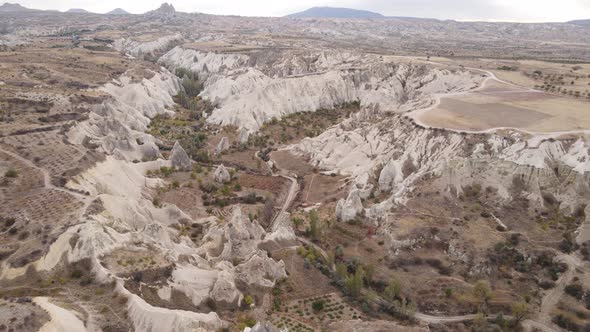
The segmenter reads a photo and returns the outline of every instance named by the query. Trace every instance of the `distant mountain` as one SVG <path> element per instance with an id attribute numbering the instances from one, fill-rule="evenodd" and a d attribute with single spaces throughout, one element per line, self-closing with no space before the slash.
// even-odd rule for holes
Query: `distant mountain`
<path id="1" fill-rule="evenodd" d="M 113 10 L 105 14 L 110 15 L 127 15 L 131 14 L 121 8 L 117 8 Z"/>
<path id="2" fill-rule="evenodd" d="M 20 5 L 21 4 L 4 3 L 4 4 L 0 6 L 0 12 L 10 13 L 23 12 L 34 12 L 39 10 L 31 9 L 27 8 Z"/>
<path id="3" fill-rule="evenodd" d="M 590 19 L 587 19 L 583 20 L 577 20 L 569 21 L 568 23 L 580 25 L 586 25 L 590 26 Z"/>
<path id="4" fill-rule="evenodd" d="M 67 9 L 66 13 L 83 13 L 87 14 L 90 13 L 90 12 L 84 9 L 77 8 L 73 8 L 68 10 Z"/>
<path id="5" fill-rule="evenodd" d="M 384 16 L 378 13 L 368 11 L 364 10 L 360 10 L 345 8 L 323 7 L 314 7 L 307 10 L 289 15 L 285 17 L 294 18 L 364 18 L 362 19 L 371 18 L 383 18 Z"/>

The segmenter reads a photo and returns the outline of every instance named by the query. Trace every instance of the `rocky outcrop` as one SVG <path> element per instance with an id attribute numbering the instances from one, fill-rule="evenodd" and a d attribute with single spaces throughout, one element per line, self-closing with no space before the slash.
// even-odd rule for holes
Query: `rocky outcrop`
<path id="1" fill-rule="evenodd" d="M 279 332 L 280 330 L 273 326 L 271 323 L 267 322 L 258 322 L 252 327 L 246 327 L 243 332 Z"/>
<path id="2" fill-rule="evenodd" d="M 153 19 L 164 19 L 173 17 L 176 13 L 176 11 L 173 5 L 168 3 L 162 3 L 160 7 L 157 9 L 148 12 L 144 14 L 146 18 Z"/>
<path id="3" fill-rule="evenodd" d="M 403 180 L 401 167 L 401 163 L 396 160 L 390 160 L 381 171 L 378 181 L 380 191 L 388 192 L 392 190 L 393 185 L 399 183 Z"/>
<path id="4" fill-rule="evenodd" d="M 587 143 L 580 137 L 567 137 L 555 139 L 555 135 L 528 135 L 517 132 L 481 134 L 473 135 L 420 127 L 403 116 L 381 110 L 365 109 L 340 124 L 313 138 L 307 138 L 290 148 L 292 152 L 310 157 L 312 165 L 322 169 L 353 176 L 351 193 L 358 190 L 360 198 L 377 184 L 381 193 L 390 195 L 388 199 L 378 204 L 367 207 L 366 216 L 374 220 L 388 221 L 387 213 L 393 205 L 404 203 L 419 179 L 433 179 L 432 183 L 441 193 L 458 197 L 463 194 L 463 189 L 475 183 L 483 188 L 492 187 L 503 200 L 512 200 L 514 181 L 521 182 L 525 195 L 532 204 L 540 207 L 544 205 L 543 192 L 550 188 L 561 208 L 571 212 L 585 205 L 590 198 L 590 157 Z M 339 201 L 336 212 L 340 218 L 349 219 L 360 209 L 347 209 L 347 200 Z M 582 225 L 579 231 L 578 241 L 589 238 L 588 231 L 590 227 Z"/>
<path id="5" fill-rule="evenodd" d="M 238 140 L 240 144 L 245 144 L 248 142 L 249 138 L 249 132 L 245 128 L 241 128 L 239 132 Z"/>
<path id="6" fill-rule="evenodd" d="M 170 159 L 173 167 L 180 170 L 184 171 L 188 171 L 192 170 L 192 164 L 191 160 L 186 152 L 179 143 L 180 142 L 176 141 L 171 152 L 171 156 Z"/>
<path id="7" fill-rule="evenodd" d="M 223 184 L 231 181 L 231 176 L 228 170 L 224 166 L 223 164 L 220 164 L 217 168 L 214 173 L 214 177 L 215 181 L 221 184 Z"/>
<path id="8" fill-rule="evenodd" d="M 242 301 L 243 296 L 237 288 L 234 280 L 234 276 L 231 272 L 227 271 L 223 271 L 218 274 L 218 277 L 210 292 L 209 296 L 219 307 L 226 308 L 235 308 L 239 307 Z"/>
<path id="9" fill-rule="evenodd" d="M 347 200 L 342 199 L 338 201 L 336 208 L 336 218 L 340 221 L 347 222 L 355 219 L 358 215 L 364 211 L 364 208 L 361 200 L 360 193 L 358 189 L 353 189 L 348 195 Z"/>
<path id="10" fill-rule="evenodd" d="M 227 137 L 223 137 L 219 142 L 215 150 L 215 154 L 218 155 L 225 151 L 227 151 L 230 147 L 229 141 Z"/>
<path id="11" fill-rule="evenodd" d="M 113 46 L 117 50 L 138 58 L 142 58 L 153 55 L 158 52 L 165 52 L 182 40 L 182 36 L 178 34 L 163 36 L 151 41 L 140 41 L 132 39 L 121 38 L 114 41 Z"/>
<path id="12" fill-rule="evenodd" d="M 67 134 L 69 142 L 79 145 L 98 145 L 105 154 L 129 161 L 146 159 L 152 160 L 161 156 L 154 138 L 146 133 L 151 118 L 159 114 L 173 114 L 169 109 L 175 104 L 172 98 L 180 89 L 180 82 L 176 77 L 167 71 L 154 73 L 152 78 L 135 82 L 128 76 L 121 77 L 118 82 L 105 84 L 100 90 L 112 97 L 101 104 L 93 107 L 87 121 L 77 123 Z"/>
<path id="13" fill-rule="evenodd" d="M 342 104 L 359 101 L 362 106 L 380 105 L 382 109 L 402 112 L 414 107 L 416 102 L 425 102 L 418 97 L 435 93 L 463 91 L 471 88 L 482 78 L 468 71 L 452 71 L 436 68 L 428 68 L 423 65 L 385 61 L 380 56 L 363 56 L 347 53 L 280 54 L 273 58 L 264 58 L 233 54 L 204 54 L 179 48 L 175 48 L 159 60 L 170 68 L 187 67 L 206 76 L 205 87 L 200 96 L 211 101 L 217 107 L 207 119 L 207 122 L 221 125 L 232 125 L 253 132 L 257 131 L 265 122 L 298 112 L 311 112 L 321 109 L 330 109 Z M 205 65 L 209 71 L 204 72 Z"/>

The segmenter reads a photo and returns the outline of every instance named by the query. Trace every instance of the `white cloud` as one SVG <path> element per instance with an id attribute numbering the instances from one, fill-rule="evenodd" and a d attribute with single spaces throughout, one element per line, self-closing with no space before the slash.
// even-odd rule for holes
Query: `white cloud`
<path id="1" fill-rule="evenodd" d="M 590 0 L 435 0 L 300 0 L 296 1 L 258 0 L 169 0 L 179 11 L 218 14 L 253 16 L 281 16 L 315 6 L 324 6 L 345 7 L 377 11 L 385 15 L 398 16 L 430 17 L 444 19 L 471 20 L 542 21 L 564 21 L 581 18 L 590 18 Z M 70 8 L 82 8 L 95 12 L 106 12 L 115 8 L 120 7 L 132 13 L 142 13 L 158 7 L 164 0 L 130 0 L 126 1 L 106 0 L 99 1 L 91 0 L 11 0 L 31 8 L 66 10 Z"/>

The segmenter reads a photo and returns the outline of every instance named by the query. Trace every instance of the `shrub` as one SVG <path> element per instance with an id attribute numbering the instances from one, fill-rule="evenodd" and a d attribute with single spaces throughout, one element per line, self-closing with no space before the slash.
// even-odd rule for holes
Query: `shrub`
<path id="1" fill-rule="evenodd" d="M 80 278 L 83 276 L 83 272 L 81 270 L 77 269 L 76 269 L 72 271 L 70 275 L 71 278 L 79 279 Z"/>
<path id="2" fill-rule="evenodd" d="M 578 331 L 580 330 L 578 326 L 575 322 L 572 321 L 572 319 L 562 314 L 558 315 L 552 319 L 553 322 L 560 327 L 569 331 Z"/>
<path id="3" fill-rule="evenodd" d="M 324 309 L 325 301 L 323 300 L 317 300 L 312 303 L 312 308 L 315 313 L 319 313 L 320 312 Z"/>
<path id="4" fill-rule="evenodd" d="M 16 219 L 14 218 L 8 218 L 4 220 L 5 226 L 6 227 L 8 228 L 9 227 L 13 226 L 16 221 Z"/>
<path id="5" fill-rule="evenodd" d="M 444 291 L 445 296 L 448 298 L 450 298 L 452 296 L 453 292 L 454 291 L 450 288 L 445 288 Z"/>
<path id="6" fill-rule="evenodd" d="M 17 171 L 13 169 L 10 169 L 5 172 L 5 177 L 10 178 L 14 178 L 18 177 L 18 173 Z"/>
<path id="7" fill-rule="evenodd" d="M 161 205 L 161 203 L 158 197 L 154 197 L 156 198 L 153 198 L 152 202 L 155 207 L 160 207 Z"/>
<path id="8" fill-rule="evenodd" d="M 82 286 L 86 286 L 92 284 L 93 280 L 92 278 L 87 276 L 87 277 L 82 278 L 81 282 L 80 280 L 80 285 Z"/>
<path id="9" fill-rule="evenodd" d="M 141 282 L 143 278 L 143 273 L 142 271 L 138 271 L 133 274 L 133 280 L 137 282 Z"/>
<path id="10" fill-rule="evenodd" d="M 24 231 L 20 233 L 18 237 L 19 240 L 24 240 L 29 237 L 29 233 L 28 231 Z"/>
<path id="11" fill-rule="evenodd" d="M 254 304 L 254 300 L 250 295 L 246 295 L 244 299 L 244 303 L 248 306 L 250 306 Z"/>
<path id="12" fill-rule="evenodd" d="M 565 292 L 569 295 L 579 300 L 581 300 L 584 295 L 584 291 L 582 285 L 575 283 L 573 284 L 567 285 L 565 288 Z"/>

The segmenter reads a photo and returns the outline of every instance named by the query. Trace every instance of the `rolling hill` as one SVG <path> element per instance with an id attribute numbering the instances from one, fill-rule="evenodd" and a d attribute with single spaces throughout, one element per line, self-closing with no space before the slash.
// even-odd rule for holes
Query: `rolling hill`
<path id="1" fill-rule="evenodd" d="M 364 10 L 359 10 L 347 8 L 321 7 L 314 7 L 307 10 L 300 12 L 288 15 L 285 17 L 292 18 L 360 18 L 364 19 L 371 18 L 385 18 L 382 14 Z"/>

